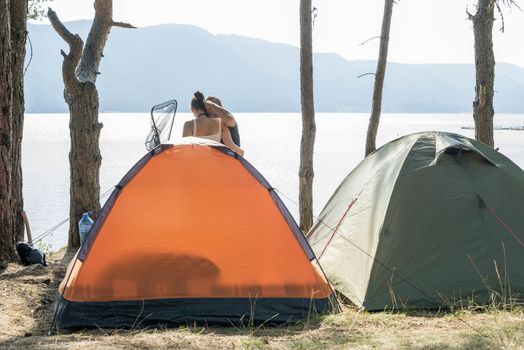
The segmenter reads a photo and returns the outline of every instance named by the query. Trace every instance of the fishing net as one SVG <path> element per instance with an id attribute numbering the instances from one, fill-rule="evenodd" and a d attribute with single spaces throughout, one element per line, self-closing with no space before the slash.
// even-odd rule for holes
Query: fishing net
<path id="1" fill-rule="evenodd" d="M 178 104 L 176 100 L 172 100 L 153 106 L 151 110 L 151 129 L 148 134 L 145 143 L 146 149 L 149 151 L 157 147 L 161 144 L 166 142 L 170 139 Z"/>

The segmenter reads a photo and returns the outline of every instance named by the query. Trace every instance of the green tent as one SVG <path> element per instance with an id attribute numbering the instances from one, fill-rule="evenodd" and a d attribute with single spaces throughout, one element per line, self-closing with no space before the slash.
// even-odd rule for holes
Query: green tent
<path id="1" fill-rule="evenodd" d="M 462 301 L 488 302 L 495 292 L 504 298 L 524 294 L 524 172 L 506 157 L 483 144 L 460 135 L 441 132 L 423 132 L 402 137 L 385 145 L 362 161 L 346 178 L 333 195 L 320 215 L 318 221 L 308 234 L 308 239 L 333 286 L 356 305 L 369 310 L 379 310 L 397 308 L 431 308 L 448 307 Z"/>

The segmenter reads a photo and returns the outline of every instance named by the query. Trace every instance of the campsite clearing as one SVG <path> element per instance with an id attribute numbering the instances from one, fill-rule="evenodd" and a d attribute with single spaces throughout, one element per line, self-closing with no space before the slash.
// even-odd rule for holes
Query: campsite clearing
<path id="1" fill-rule="evenodd" d="M 297 324 L 272 328 L 252 326 L 223 328 L 185 327 L 174 329 L 94 330 L 47 336 L 52 316 L 57 285 L 64 275 L 66 266 L 72 256 L 61 251 L 48 256 L 49 268 L 27 267 L 11 264 L 0 276 L 0 349 L 128 349 L 132 348 L 217 349 L 343 349 L 347 348 L 366 349 L 471 349 L 524 349 L 524 307 L 514 305 L 508 310 L 501 310 L 493 307 L 475 310 L 471 307 L 457 311 L 457 315 L 470 326 L 448 312 L 415 313 L 411 312 L 394 313 L 390 312 L 367 313 L 346 306 L 341 314 L 314 318 Z M 482 332 L 483 336 L 469 326 Z"/>

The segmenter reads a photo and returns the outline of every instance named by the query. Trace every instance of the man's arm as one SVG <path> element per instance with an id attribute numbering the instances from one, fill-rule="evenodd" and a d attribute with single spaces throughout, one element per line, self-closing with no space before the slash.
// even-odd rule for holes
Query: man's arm
<path id="1" fill-rule="evenodd" d="M 229 129 L 224 127 L 223 129 L 222 127 L 222 140 L 225 145 L 238 154 L 242 156 L 244 155 L 244 151 L 233 142 L 231 136 Z"/>
<path id="2" fill-rule="evenodd" d="M 233 127 L 237 124 L 236 123 L 235 119 L 231 113 L 222 107 L 210 101 L 205 101 L 207 111 L 212 115 L 216 115 L 218 117 L 222 119 L 224 125 L 228 126 L 229 127 Z"/>

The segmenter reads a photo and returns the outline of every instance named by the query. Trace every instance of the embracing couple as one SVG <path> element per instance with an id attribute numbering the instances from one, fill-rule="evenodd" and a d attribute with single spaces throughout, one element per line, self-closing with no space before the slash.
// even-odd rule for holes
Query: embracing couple
<path id="1" fill-rule="evenodd" d="M 240 147 L 240 139 L 238 130 L 238 126 L 235 119 L 231 113 L 222 107 L 222 103 L 217 97 L 208 96 L 206 99 L 200 91 L 196 91 L 191 101 L 191 111 L 196 119 L 185 122 L 183 129 L 183 137 L 192 136 L 211 140 L 222 143 L 239 155 L 243 156 L 244 152 Z"/>

